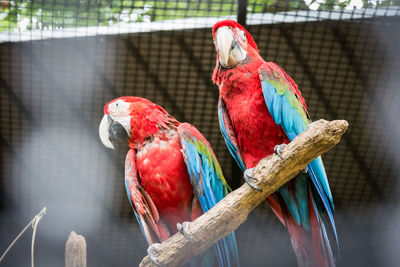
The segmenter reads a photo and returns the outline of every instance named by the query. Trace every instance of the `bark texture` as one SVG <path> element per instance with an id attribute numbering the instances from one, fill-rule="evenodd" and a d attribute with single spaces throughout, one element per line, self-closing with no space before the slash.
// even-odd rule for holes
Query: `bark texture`
<path id="1" fill-rule="evenodd" d="M 76 234 L 73 230 L 71 232 L 68 239 L 66 243 L 65 256 L 65 267 L 86 267 L 87 261 L 87 256 L 86 249 L 87 247 L 85 238 L 81 235 Z"/>
<path id="2" fill-rule="evenodd" d="M 259 179 L 255 184 L 264 191 L 260 192 L 252 189 L 246 184 L 232 192 L 206 213 L 188 224 L 188 232 L 190 240 L 179 232 L 161 244 L 158 248 L 158 254 L 156 258 L 159 263 L 164 266 L 179 266 L 189 261 L 193 256 L 198 254 L 213 244 L 220 239 L 237 229 L 242 223 L 246 221 L 248 214 L 268 196 L 274 192 L 280 187 L 294 177 L 310 163 L 314 159 L 318 156 L 328 151 L 336 145 L 348 127 L 347 121 L 341 120 L 330 121 L 322 120 L 318 120 L 309 125 L 307 129 L 286 146 L 282 152 L 282 160 L 275 154 L 261 160 L 255 169 L 254 176 Z M 140 266 L 156 266 L 147 255 L 140 264 Z"/>

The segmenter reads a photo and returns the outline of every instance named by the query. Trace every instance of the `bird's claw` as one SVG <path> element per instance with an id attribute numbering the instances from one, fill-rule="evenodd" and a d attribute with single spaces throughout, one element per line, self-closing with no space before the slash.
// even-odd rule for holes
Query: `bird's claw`
<path id="1" fill-rule="evenodd" d="M 160 243 L 153 243 L 152 245 L 148 247 L 147 252 L 149 257 L 157 266 L 161 267 L 165 266 L 164 264 L 160 263 L 157 259 L 160 253 L 159 252 L 158 248 L 160 245 Z"/>
<path id="2" fill-rule="evenodd" d="M 246 169 L 244 173 L 244 179 L 248 185 L 252 188 L 261 192 L 262 192 L 262 189 L 261 189 L 250 180 L 252 180 L 257 181 L 258 179 L 253 176 L 253 174 L 254 168 L 248 168 L 250 169 Z"/>
<path id="3" fill-rule="evenodd" d="M 274 147 L 274 151 L 276 155 L 277 155 L 282 159 L 283 159 L 282 154 L 281 156 L 282 151 L 286 146 L 286 144 L 279 144 L 281 145 L 277 145 Z"/>
<path id="4" fill-rule="evenodd" d="M 282 150 L 288 145 L 284 144 L 279 144 L 281 145 L 276 145 L 274 148 L 274 150 L 275 154 L 279 156 L 282 160 L 283 159 L 282 154 L 281 156 Z M 306 174 L 308 173 L 308 169 L 307 167 L 301 171 L 302 173 Z"/>
<path id="5" fill-rule="evenodd" d="M 178 231 L 182 234 L 191 242 L 193 241 L 189 233 L 190 232 L 189 229 L 189 222 L 186 222 L 186 221 L 181 224 L 182 223 L 177 223 L 177 227 Z"/>

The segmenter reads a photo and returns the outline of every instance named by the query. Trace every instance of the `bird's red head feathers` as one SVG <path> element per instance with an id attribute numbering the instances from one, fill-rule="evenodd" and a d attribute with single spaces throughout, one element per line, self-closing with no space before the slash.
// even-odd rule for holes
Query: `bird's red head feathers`
<path id="1" fill-rule="evenodd" d="M 256 44 L 254 40 L 248 31 L 240 24 L 235 21 L 231 20 L 223 20 L 218 22 L 213 26 L 212 30 L 212 34 L 215 41 L 216 36 L 216 32 L 218 28 L 225 26 L 227 26 L 233 28 L 237 28 L 245 32 L 248 44 L 252 47 L 258 52 L 258 49 Z"/>
<path id="2" fill-rule="evenodd" d="M 155 104 L 148 100 L 140 97 L 128 96 L 124 96 L 115 99 L 106 104 L 104 108 L 104 113 L 108 115 L 109 113 L 110 115 L 110 111 L 113 111 L 119 108 L 120 109 L 125 111 L 123 112 L 132 112 L 133 109 L 138 106 L 147 107 L 157 106 Z M 123 103 L 127 105 L 127 106 L 123 108 L 119 107 L 121 103 Z"/>
<path id="3" fill-rule="evenodd" d="M 257 46 L 249 32 L 240 24 L 232 20 L 224 20 L 219 22 L 218 22 L 213 26 L 212 33 L 217 54 L 216 59 L 216 63 L 213 74 L 212 79 L 216 84 L 220 85 L 222 79 L 222 74 L 227 75 L 236 69 L 249 64 L 253 64 L 255 61 L 259 62 L 263 61 L 259 54 Z M 225 71 L 229 69 L 231 71 Z"/>
<path id="4" fill-rule="evenodd" d="M 105 117 L 104 116 L 99 128 L 99 132 L 103 143 L 108 147 L 112 147 L 109 141 L 109 127 L 113 126 L 120 130 L 124 127 L 131 145 L 137 142 L 143 142 L 146 137 L 156 134 L 159 130 L 177 126 L 180 124 L 161 107 L 146 99 L 138 97 L 125 96 L 113 100 L 106 104 L 104 108 Z M 117 124 L 121 125 L 121 127 L 115 125 Z"/>

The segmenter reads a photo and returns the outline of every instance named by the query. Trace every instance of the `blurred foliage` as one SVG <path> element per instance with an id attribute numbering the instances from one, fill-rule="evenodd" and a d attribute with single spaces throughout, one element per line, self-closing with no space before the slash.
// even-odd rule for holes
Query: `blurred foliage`
<path id="1" fill-rule="evenodd" d="M 190 0 L 159 1 L 107 0 L 43 0 L 39 1 L 17 0 L 8 1 L 0 0 L 2 8 L 0 15 L 0 31 L 13 30 L 48 29 L 56 29 L 68 27 L 91 26 L 106 26 L 119 23 L 145 22 L 192 17 L 210 17 L 236 14 L 237 0 L 226 1 L 220 0 L 202 0 L 198 1 Z M 274 12 L 307 9 L 318 10 L 349 9 L 367 7 L 400 6 L 400 0 L 375 1 L 359 0 L 248 0 L 248 12 L 255 13 Z"/>

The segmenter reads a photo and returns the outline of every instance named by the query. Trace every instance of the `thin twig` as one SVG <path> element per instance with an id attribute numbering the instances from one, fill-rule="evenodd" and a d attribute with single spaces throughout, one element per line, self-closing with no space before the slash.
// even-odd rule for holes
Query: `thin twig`
<path id="1" fill-rule="evenodd" d="M 0 264 L 4 258 L 9 251 L 31 225 L 32 225 L 33 231 L 32 239 L 31 258 L 31 266 L 34 267 L 34 247 L 36 232 L 37 226 L 39 222 L 42 218 L 43 216 L 46 212 L 47 208 L 46 207 L 42 207 L 44 208 L 31 220 L 17 236 L 13 241 L 2 255 L 0 258 Z"/>

